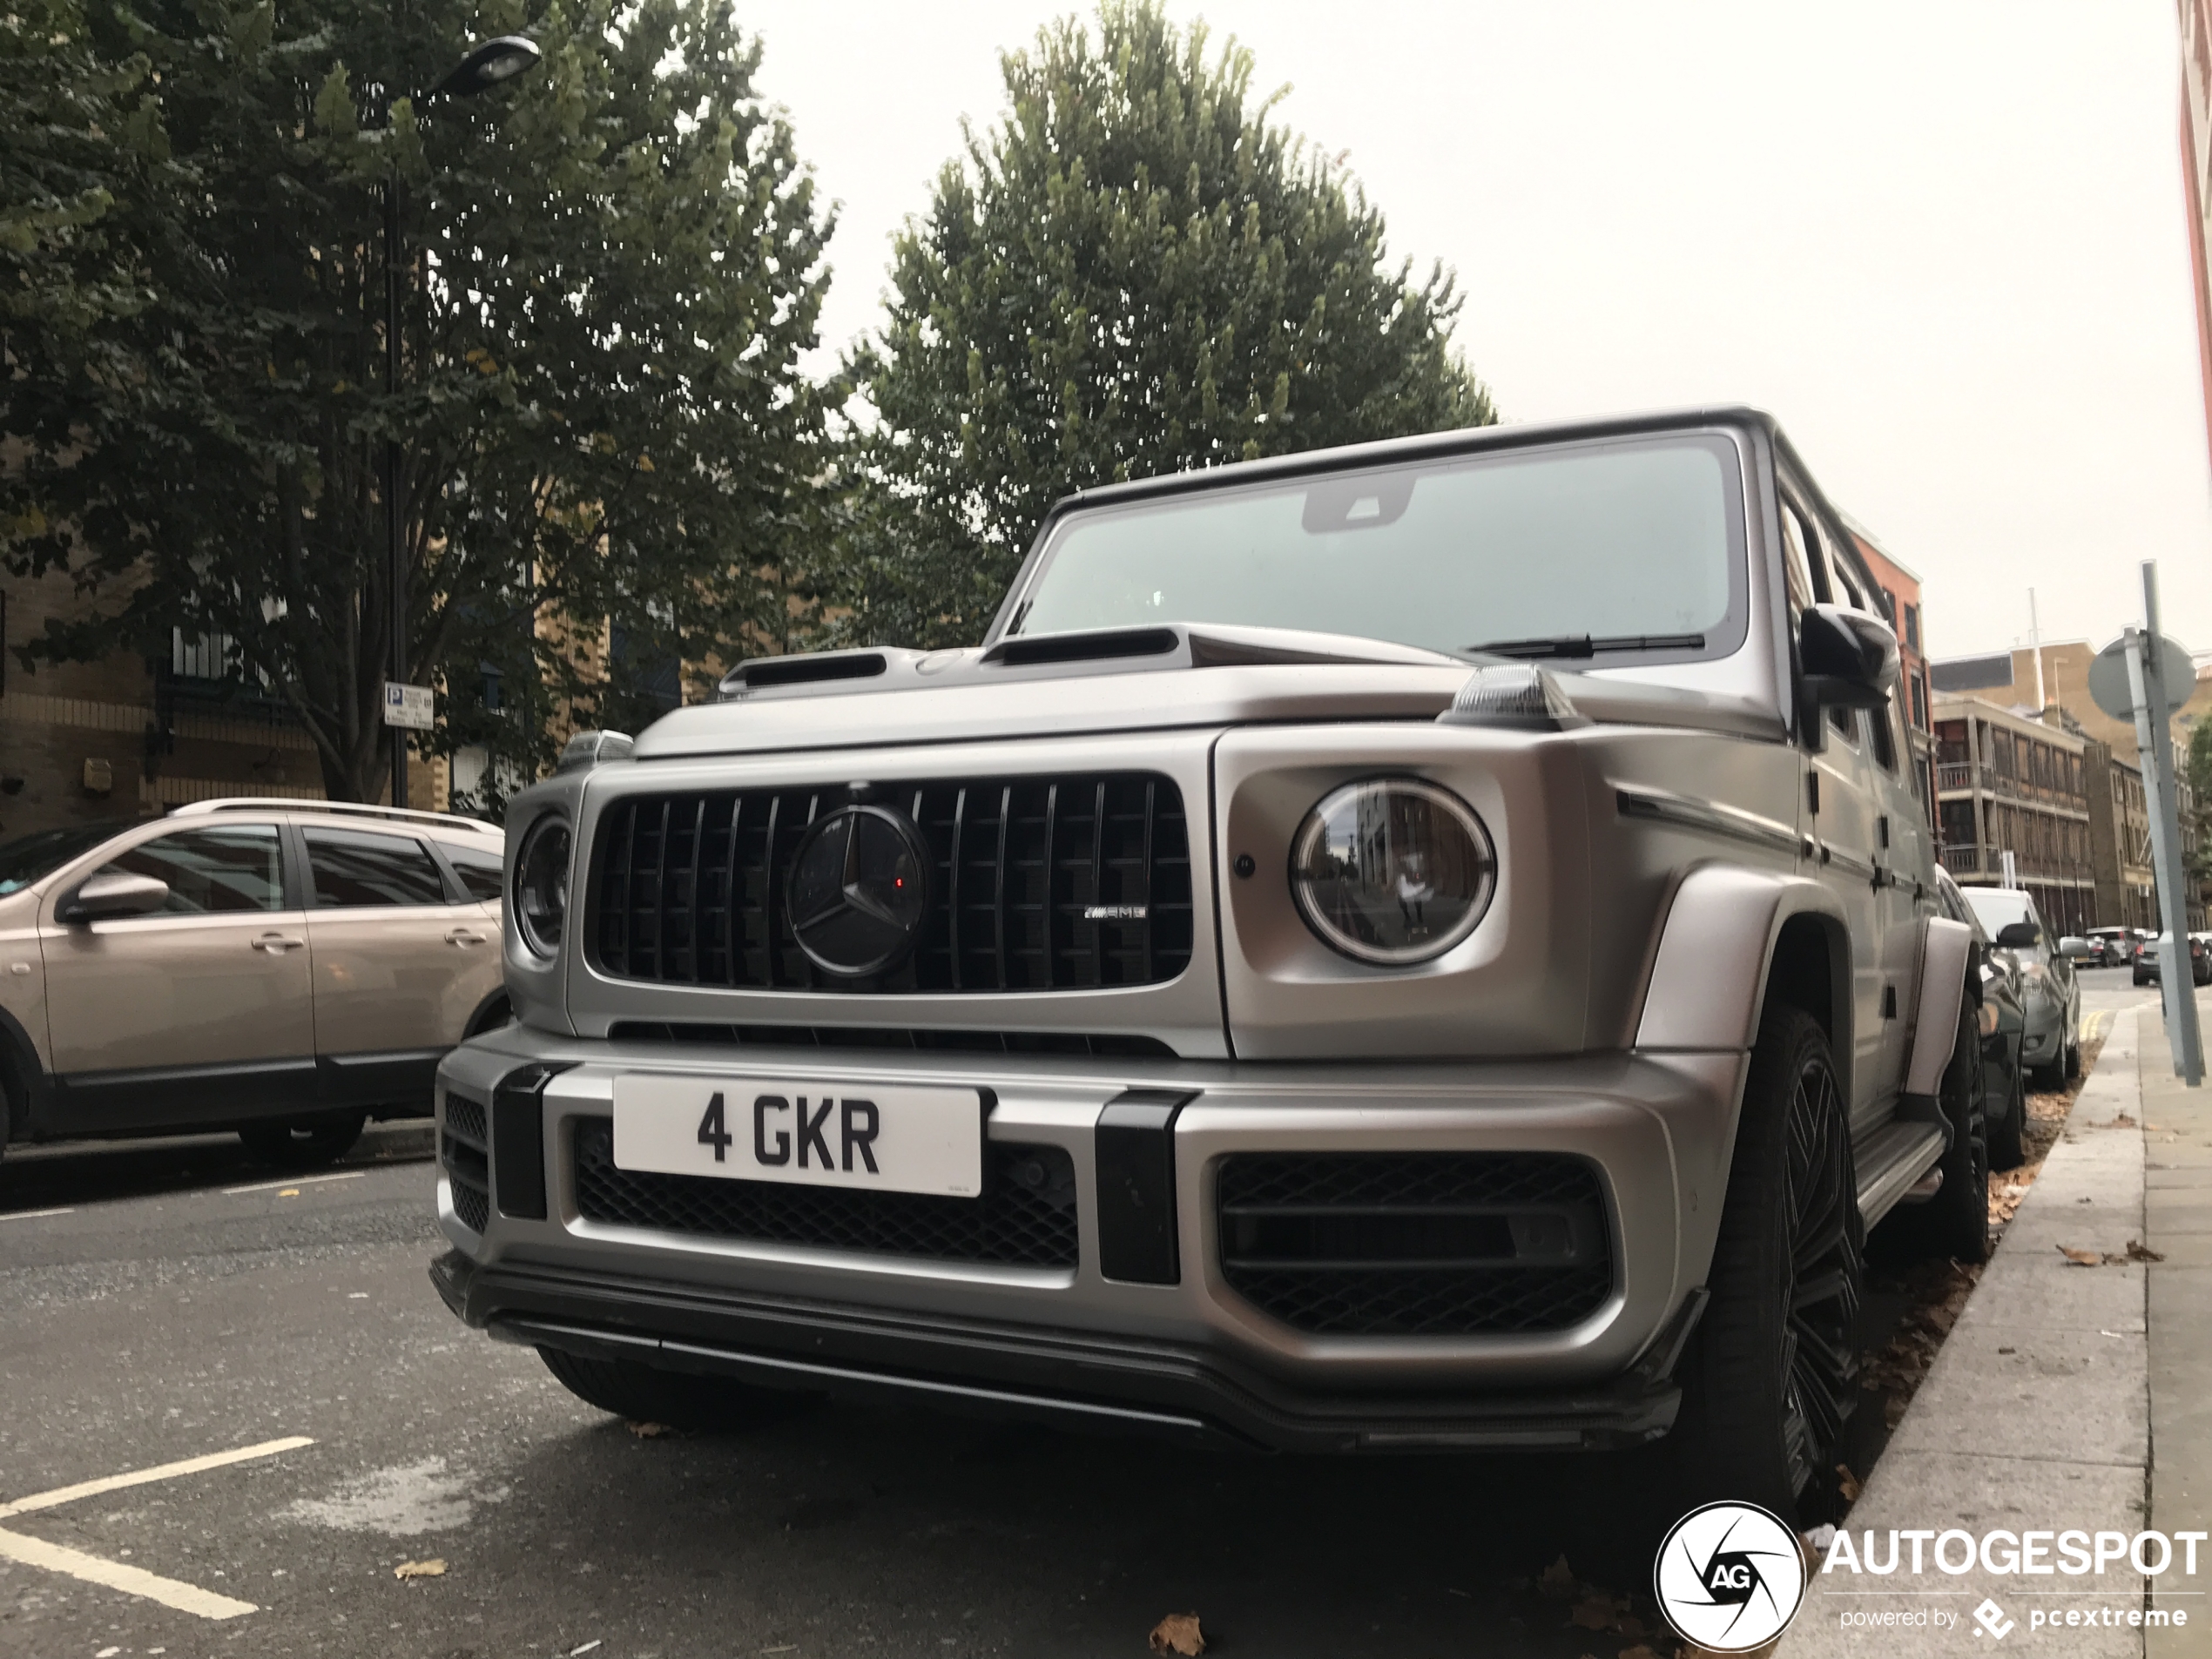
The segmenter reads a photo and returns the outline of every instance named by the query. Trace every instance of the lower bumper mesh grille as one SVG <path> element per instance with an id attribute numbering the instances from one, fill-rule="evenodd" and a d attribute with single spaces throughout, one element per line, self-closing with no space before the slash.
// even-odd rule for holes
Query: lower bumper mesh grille
<path id="1" fill-rule="evenodd" d="M 1073 1162 L 1063 1148 L 992 1142 L 985 1147 L 983 1194 L 974 1199 L 626 1171 L 613 1163 L 611 1119 L 579 1117 L 573 1125 L 577 1210 L 587 1220 L 664 1231 L 941 1260 L 1046 1268 L 1074 1268 L 1079 1259 Z"/>
<path id="2" fill-rule="evenodd" d="M 448 1091 L 439 1139 L 440 1162 L 450 1182 L 455 1213 L 462 1224 L 479 1235 L 485 1231 L 490 1215 L 489 1143 L 487 1109 L 480 1102 Z"/>
<path id="3" fill-rule="evenodd" d="M 1293 1328 L 1317 1333 L 1433 1336 L 1541 1332 L 1569 1327 L 1598 1311 L 1613 1290 L 1612 1246 L 1602 1187 L 1594 1167 L 1579 1158 L 1549 1154 L 1269 1154 L 1233 1155 L 1220 1164 L 1216 1192 L 1224 1277 L 1244 1300 Z"/>

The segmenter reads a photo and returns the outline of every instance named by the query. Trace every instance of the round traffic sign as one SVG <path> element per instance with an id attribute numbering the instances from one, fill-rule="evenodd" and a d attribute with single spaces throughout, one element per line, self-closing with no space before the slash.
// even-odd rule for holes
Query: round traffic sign
<path id="1" fill-rule="evenodd" d="M 2133 723 L 2134 712 L 2123 637 L 2105 647 L 2092 663 L 2087 674 L 2087 689 L 2099 709 L 2115 720 Z M 2188 650 L 2170 637 L 2161 637 L 2157 644 L 2169 715 L 2180 710 L 2195 690 L 2195 670 Z"/>

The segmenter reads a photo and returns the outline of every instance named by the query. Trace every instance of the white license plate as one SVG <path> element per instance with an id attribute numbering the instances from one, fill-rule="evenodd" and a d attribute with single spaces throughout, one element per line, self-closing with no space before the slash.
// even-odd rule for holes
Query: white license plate
<path id="1" fill-rule="evenodd" d="M 614 1082 L 614 1162 L 620 1170 L 974 1197 L 981 1195 L 984 1130 L 981 1098 L 974 1089 L 827 1083 L 814 1087 L 738 1076 L 624 1076 Z"/>

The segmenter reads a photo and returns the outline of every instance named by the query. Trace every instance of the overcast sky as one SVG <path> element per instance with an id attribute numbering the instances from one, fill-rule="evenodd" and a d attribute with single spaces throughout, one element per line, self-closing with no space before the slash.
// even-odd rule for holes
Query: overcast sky
<path id="1" fill-rule="evenodd" d="M 1456 268 L 1467 300 L 1457 340 L 1510 421 L 1537 421 L 1714 400 L 1751 401 L 1777 414 L 1831 496 L 1925 580 L 1931 647 L 1946 656 L 2026 642 L 2033 586 L 2046 638 L 2108 638 L 2140 615 L 2139 559 L 2158 559 L 2168 632 L 2212 651 L 2212 509 L 2177 135 L 2178 30 L 2173 0 L 1828 0 L 1823 4 L 1676 0 L 1455 0 L 1453 4 L 1170 0 L 1171 12 L 1252 47 L 1261 86 L 1293 85 L 1278 117 L 1350 164 L 1386 215 L 1393 252 Z M 844 204 L 824 334 L 831 347 L 873 327 L 880 313 L 890 238 L 959 144 L 959 119 L 995 120 L 1003 102 L 996 55 L 1072 6 L 1008 1 L 757 0 L 740 13 L 765 42 L 760 91 L 788 109 L 824 192 Z"/>

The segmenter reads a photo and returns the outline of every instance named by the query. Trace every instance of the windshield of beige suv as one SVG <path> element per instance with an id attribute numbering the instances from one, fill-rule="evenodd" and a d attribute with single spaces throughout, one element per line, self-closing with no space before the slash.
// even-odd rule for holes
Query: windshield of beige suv
<path id="1" fill-rule="evenodd" d="M 1432 459 L 1075 510 L 1056 525 L 1008 632 L 1032 634 L 1171 622 L 1246 624 L 1356 635 L 1456 653 L 1564 660 L 1618 654 L 1639 661 L 1684 661 L 1728 654 L 1744 637 L 1744 561 L 1737 454 L 1724 437 L 1686 433 L 1659 438 Z"/>
<path id="2" fill-rule="evenodd" d="M 85 823 L 31 832 L 0 841 L 0 896 L 14 893 L 36 882 L 83 853 L 87 852 L 129 826 L 125 821 L 118 820 Z"/>

